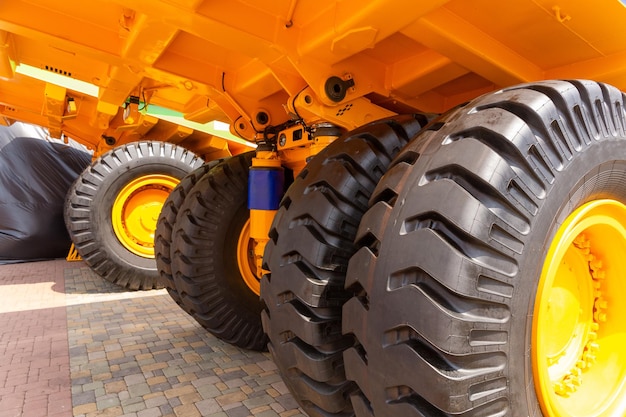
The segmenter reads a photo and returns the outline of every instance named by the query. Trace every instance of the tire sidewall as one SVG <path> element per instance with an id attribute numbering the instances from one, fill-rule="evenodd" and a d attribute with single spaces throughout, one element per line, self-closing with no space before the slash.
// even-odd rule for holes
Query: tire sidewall
<path id="1" fill-rule="evenodd" d="M 234 305 L 240 305 L 247 313 L 259 317 L 263 306 L 259 301 L 259 296 L 249 288 L 244 279 L 238 263 L 238 248 L 239 238 L 244 226 L 249 219 L 250 215 L 247 206 L 247 199 L 242 204 L 232 210 L 233 215 L 227 224 L 226 228 L 222 228 L 221 239 L 224 243 L 222 247 L 223 252 L 222 255 L 224 272 L 216 274 L 220 289 L 223 286 L 229 288 L 224 293 L 224 298 L 228 299 L 229 304 Z"/>

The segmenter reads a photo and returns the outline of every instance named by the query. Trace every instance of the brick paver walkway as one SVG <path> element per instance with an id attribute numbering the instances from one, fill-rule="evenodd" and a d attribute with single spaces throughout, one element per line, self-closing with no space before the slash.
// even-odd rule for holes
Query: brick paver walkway
<path id="1" fill-rule="evenodd" d="M 69 263 L 63 260 L 9 265 L 0 265 L 0 417 L 33 416 L 68 417 L 72 416 L 177 417 L 209 416 L 222 417 L 305 417 L 283 384 L 269 355 L 239 349 L 222 342 L 209 334 L 175 304 L 164 290 L 140 292 L 126 292 L 95 275 L 83 262 Z"/>

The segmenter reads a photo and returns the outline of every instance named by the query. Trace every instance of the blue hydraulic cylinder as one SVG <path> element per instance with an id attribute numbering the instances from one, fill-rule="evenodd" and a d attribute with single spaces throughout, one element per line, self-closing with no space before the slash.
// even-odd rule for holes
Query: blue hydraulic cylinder
<path id="1" fill-rule="evenodd" d="M 283 168 L 263 167 L 254 167 L 250 167 L 248 183 L 248 208 L 252 210 L 277 210 L 283 195 L 285 178 Z"/>

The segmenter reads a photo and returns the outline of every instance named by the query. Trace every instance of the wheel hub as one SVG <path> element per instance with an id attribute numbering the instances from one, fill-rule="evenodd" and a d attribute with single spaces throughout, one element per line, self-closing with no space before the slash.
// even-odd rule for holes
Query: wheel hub
<path id="1" fill-rule="evenodd" d="M 257 270 L 256 265 L 256 259 L 254 247 L 256 243 L 251 237 L 250 232 L 250 220 L 248 220 L 243 227 L 238 240 L 237 247 L 237 256 L 238 266 L 242 277 L 247 286 L 256 294 L 260 296 L 260 279 L 255 272 Z"/>
<path id="2" fill-rule="evenodd" d="M 154 258 L 154 234 L 162 207 L 169 194 L 178 183 L 178 179 L 165 175 L 152 174 L 140 177 L 127 184 L 118 194 L 112 208 L 112 223 L 115 234 L 122 245 L 131 252 L 139 256 L 147 258 Z"/>
<path id="3" fill-rule="evenodd" d="M 533 324 L 532 356 L 537 395 L 546 417 L 562 417 L 623 416 L 626 409 L 626 349 L 626 324 L 624 320 L 626 294 L 624 253 L 626 255 L 626 206 L 612 200 L 599 200 L 586 204 L 570 215 L 559 229 L 552 243 L 545 261 L 538 289 Z"/>
<path id="4" fill-rule="evenodd" d="M 605 273 L 601 271 L 602 263 L 590 252 L 591 243 L 583 232 L 573 241 L 564 258 L 555 278 L 555 285 L 550 291 L 548 304 L 549 322 L 554 331 L 554 335 L 548 342 L 547 351 L 550 377 L 553 382 L 554 393 L 563 397 L 568 397 L 579 389 L 583 381 L 583 372 L 590 369 L 595 361 L 599 346 L 596 341 L 600 326 L 599 315 L 604 313 L 607 304 L 601 295 L 601 279 Z"/>

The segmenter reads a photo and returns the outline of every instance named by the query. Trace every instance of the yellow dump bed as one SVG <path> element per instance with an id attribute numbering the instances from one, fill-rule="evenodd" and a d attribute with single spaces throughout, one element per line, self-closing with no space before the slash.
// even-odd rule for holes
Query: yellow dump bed
<path id="1" fill-rule="evenodd" d="M 578 0 L 450 0 L 342 0 L 227 0 L 3 0 L 0 4 L 0 115 L 5 124 L 17 119 L 49 127 L 54 136 L 68 135 L 94 148 L 107 149 L 107 142 L 119 144 L 145 137 L 176 142 L 205 155 L 236 153 L 246 148 L 230 136 L 210 129 L 205 123 L 215 120 L 230 123 L 232 133 L 252 142 L 268 126 L 281 124 L 296 114 L 305 120 L 327 120 L 349 129 L 386 114 L 415 110 L 440 113 L 459 103 L 503 86 L 542 79 L 563 78 L 586 78 L 607 82 L 626 90 L 626 7 L 617 0 L 588 1 Z M 142 113 L 124 117 L 123 106 L 134 99 Z"/>

